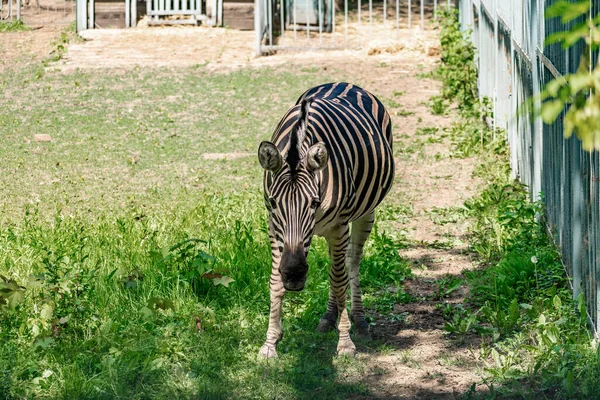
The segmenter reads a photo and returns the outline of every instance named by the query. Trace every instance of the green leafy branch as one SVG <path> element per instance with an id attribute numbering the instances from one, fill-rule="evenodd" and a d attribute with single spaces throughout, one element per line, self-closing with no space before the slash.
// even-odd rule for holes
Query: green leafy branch
<path id="1" fill-rule="evenodd" d="M 570 138 L 574 132 L 578 139 L 582 141 L 582 147 L 587 151 L 600 150 L 600 58 L 592 70 L 590 56 L 591 51 L 597 50 L 600 45 L 600 13 L 593 18 L 590 13 L 590 4 L 587 0 L 577 3 L 570 3 L 563 0 L 554 4 L 547 9 L 545 14 L 546 18 L 561 17 L 561 23 L 567 24 L 585 14 L 585 21 L 576 23 L 568 30 L 555 33 L 546 38 L 545 45 L 561 42 L 564 49 L 569 48 L 581 40 L 586 42 L 586 51 L 582 54 L 577 72 L 557 78 L 548 83 L 540 95 L 542 103 L 540 113 L 542 120 L 547 124 L 552 124 L 567 105 L 564 126 L 564 138 Z"/>

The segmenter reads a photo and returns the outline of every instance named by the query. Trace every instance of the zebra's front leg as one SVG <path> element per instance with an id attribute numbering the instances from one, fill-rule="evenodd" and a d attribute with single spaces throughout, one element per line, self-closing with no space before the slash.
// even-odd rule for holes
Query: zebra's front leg
<path id="1" fill-rule="evenodd" d="M 270 312 L 269 321 L 266 338 L 266 341 L 259 351 L 259 355 L 267 359 L 277 357 L 276 346 L 283 336 L 282 323 L 281 325 L 282 304 L 285 291 L 279 270 L 280 256 L 276 243 L 272 240 L 272 271 L 270 281 Z"/>
<path id="2" fill-rule="evenodd" d="M 336 329 L 336 326 L 338 314 L 338 308 L 337 299 L 332 287 L 330 285 L 330 294 L 327 309 L 325 313 L 321 318 L 317 327 L 317 331 L 324 333 L 332 331 Z"/>
<path id="3" fill-rule="evenodd" d="M 348 276 L 345 265 L 346 257 L 346 253 L 349 241 L 349 230 L 347 224 L 328 234 L 327 239 L 331 261 L 330 279 L 331 291 L 335 297 L 339 319 L 338 327 L 339 339 L 337 349 L 338 355 L 354 355 L 356 348 L 350 337 L 350 321 L 346 304 L 346 294 L 349 282 Z"/>

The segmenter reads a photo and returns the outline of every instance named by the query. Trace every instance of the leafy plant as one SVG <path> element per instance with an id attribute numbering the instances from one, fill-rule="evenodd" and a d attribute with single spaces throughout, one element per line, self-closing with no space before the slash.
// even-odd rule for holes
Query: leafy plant
<path id="1" fill-rule="evenodd" d="M 445 115 L 447 112 L 448 107 L 443 96 L 432 96 L 429 101 L 429 106 L 433 115 Z"/>
<path id="2" fill-rule="evenodd" d="M 481 255 L 488 259 L 493 259 L 516 243 L 525 235 L 530 235 L 533 230 L 543 234 L 538 227 L 535 217 L 541 212 L 541 203 L 529 203 L 528 195 L 521 184 L 517 182 L 506 184 L 491 184 L 483 190 L 479 196 L 464 203 L 469 214 L 475 218 L 471 228 L 473 233 L 471 243 L 472 247 Z"/>
<path id="3" fill-rule="evenodd" d="M 7 308 L 14 309 L 17 305 L 23 301 L 24 297 L 25 288 L 17 283 L 14 279 L 10 279 L 6 277 L 0 275 L 0 310 L 3 308 Z"/>
<path id="4" fill-rule="evenodd" d="M 453 307 L 450 306 L 450 309 L 445 311 L 445 317 L 446 321 L 443 328 L 445 332 L 456 337 L 459 343 L 463 342 L 468 334 L 473 333 L 480 330 L 478 315 L 479 311 L 473 312 L 472 310 L 464 308 L 461 304 L 457 304 Z"/>
<path id="5" fill-rule="evenodd" d="M 564 137 L 569 138 L 574 132 L 578 139 L 582 141 L 582 146 L 586 151 L 600 150 L 600 60 L 593 66 L 589 54 L 600 47 L 600 14 L 592 16 L 590 10 L 591 2 L 586 0 L 575 3 L 562 0 L 554 3 L 545 10 L 545 18 L 551 18 L 560 17 L 563 24 L 569 24 L 577 18 L 584 16 L 584 21 L 572 24 L 569 29 L 562 32 L 557 32 L 547 37 L 545 43 L 547 45 L 560 42 L 563 48 L 569 48 L 581 40 L 585 40 L 586 48 L 582 54 L 577 72 L 554 79 L 547 84 L 540 95 L 540 100 L 544 101 L 539 111 L 543 121 L 547 124 L 552 124 L 567 106 L 564 122 Z"/>
<path id="6" fill-rule="evenodd" d="M 416 135 L 435 135 L 438 131 L 439 129 L 436 127 L 418 127 L 416 130 Z"/>
<path id="7" fill-rule="evenodd" d="M 29 29 L 24 23 L 22 20 L 16 20 L 12 21 L 0 21 L 0 33 L 9 32 L 27 31 Z"/>
<path id="8" fill-rule="evenodd" d="M 391 286 L 400 286 L 404 280 L 411 276 L 410 263 L 401 258 L 398 252 L 400 248 L 406 247 L 406 243 L 401 240 L 395 239 L 379 229 L 376 224 L 370 236 L 370 245 L 361 263 L 361 286 L 368 288 L 374 288 L 379 289 Z"/>
<path id="9" fill-rule="evenodd" d="M 152 251 L 151 256 L 154 260 L 155 264 L 160 268 L 175 269 L 179 271 L 179 278 L 193 285 L 197 284 L 199 279 L 203 278 L 212 280 L 215 286 L 220 285 L 227 287 L 234 280 L 228 276 L 223 275 L 223 270 L 214 270 L 215 258 L 201 249 L 200 246 L 208 243 L 202 239 L 190 238 L 182 241 L 170 247 L 161 249 L 160 251 Z"/>
<path id="10" fill-rule="evenodd" d="M 448 8 L 440 13 L 439 22 L 440 26 L 441 62 L 437 72 L 442 78 L 443 85 L 441 97 L 433 97 L 432 104 L 433 111 L 442 113 L 444 109 L 444 100 L 452 101 L 457 100 L 459 111 L 464 114 L 479 114 L 479 99 L 477 85 L 477 69 L 474 61 L 475 47 L 469 39 L 470 31 L 462 32 L 458 18 L 458 10 L 454 8 Z"/>
<path id="11" fill-rule="evenodd" d="M 436 297 L 441 299 L 442 298 L 450 296 L 454 292 L 460 288 L 463 283 L 463 279 L 453 275 L 447 275 L 435 281 L 438 286 L 438 289 Z"/>

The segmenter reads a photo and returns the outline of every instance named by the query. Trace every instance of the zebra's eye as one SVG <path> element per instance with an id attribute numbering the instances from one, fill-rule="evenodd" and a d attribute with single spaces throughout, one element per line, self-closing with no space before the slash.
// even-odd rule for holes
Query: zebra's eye
<path id="1" fill-rule="evenodd" d="M 320 199 L 316 198 L 313 198 L 311 204 L 311 208 L 315 209 L 320 206 L 321 202 Z"/>
<path id="2" fill-rule="evenodd" d="M 275 209 L 278 207 L 276 207 L 277 205 L 275 199 L 273 197 L 269 197 L 269 201 L 271 208 L 271 209 Z"/>

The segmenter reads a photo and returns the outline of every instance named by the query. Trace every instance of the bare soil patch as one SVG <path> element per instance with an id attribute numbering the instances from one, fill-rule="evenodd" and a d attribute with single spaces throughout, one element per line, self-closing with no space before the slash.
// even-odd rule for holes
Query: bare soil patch
<path id="1" fill-rule="evenodd" d="M 399 31 L 397 40 L 382 40 L 376 34 L 370 42 L 365 39 L 364 50 L 345 50 L 302 52 L 279 52 L 276 56 L 264 57 L 255 57 L 255 34 L 251 31 L 239 31 L 222 28 L 192 27 L 177 27 L 142 27 L 127 30 L 107 29 L 88 30 L 80 33 L 85 42 L 71 45 L 65 58 L 56 66 L 67 72 L 78 68 L 85 69 L 129 69 L 133 67 L 179 67 L 204 66 L 209 70 L 227 72 L 233 69 L 285 65 L 291 63 L 311 64 L 317 62 L 334 66 L 340 58 L 349 61 L 363 59 L 370 53 L 379 55 L 384 58 L 400 58 L 400 51 L 405 58 L 407 54 L 412 54 L 411 58 L 427 57 L 427 53 L 435 52 L 437 46 L 434 32 L 428 31 L 420 33 L 404 29 Z"/>
<path id="2" fill-rule="evenodd" d="M 48 57 L 54 46 L 52 43 L 59 37 L 65 26 L 59 25 L 48 25 L 40 28 L 29 31 L 17 32 L 9 32 L 0 34 L 0 72 L 10 69 L 15 69 L 38 63 Z"/>

